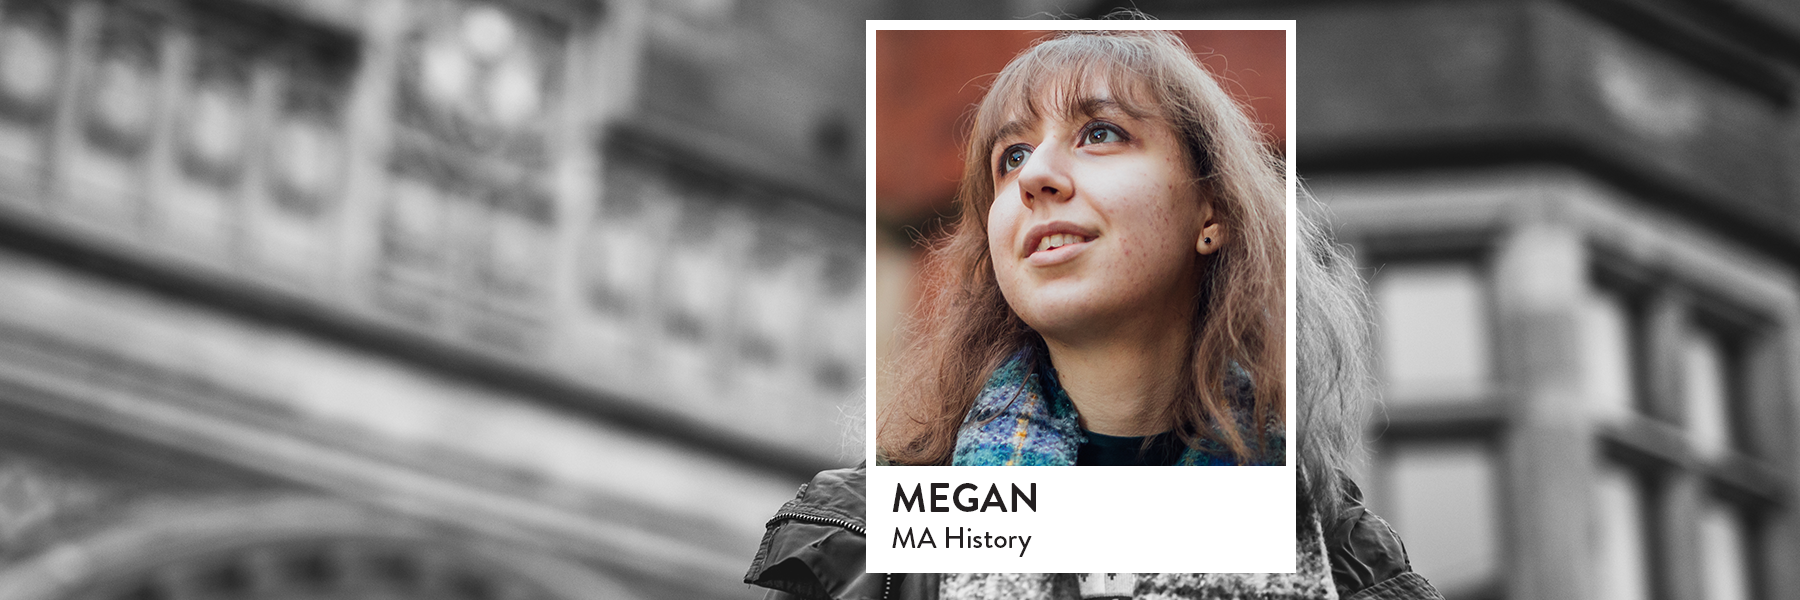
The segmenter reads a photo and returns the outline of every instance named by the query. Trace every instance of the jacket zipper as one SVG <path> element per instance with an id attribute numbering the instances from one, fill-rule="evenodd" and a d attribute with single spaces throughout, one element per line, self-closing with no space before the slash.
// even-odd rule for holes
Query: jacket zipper
<path id="1" fill-rule="evenodd" d="M 814 515 L 809 513 L 793 511 L 782 511 L 775 514 L 764 526 L 772 526 L 777 522 L 785 519 L 789 519 L 818 524 L 831 525 L 846 529 L 861 535 L 866 535 L 866 531 L 863 525 L 839 518 Z"/>
<path id="2" fill-rule="evenodd" d="M 841 518 L 822 516 L 804 512 L 789 510 L 784 510 L 777 513 L 766 522 L 765 527 L 772 527 L 775 523 L 787 519 L 817 524 L 830 525 L 845 529 L 860 535 L 866 535 L 866 530 L 864 526 Z M 882 599 L 887 600 L 891 597 L 894 574 L 883 574 L 883 584 Z M 796 494 L 796 499 L 803 497 L 810 484 L 802 484 Z"/>

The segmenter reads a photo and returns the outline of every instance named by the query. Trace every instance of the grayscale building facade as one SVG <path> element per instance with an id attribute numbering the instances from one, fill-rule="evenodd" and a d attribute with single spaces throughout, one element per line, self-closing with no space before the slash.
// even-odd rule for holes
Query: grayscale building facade
<path id="1" fill-rule="evenodd" d="M 767 518 L 815 470 L 859 460 L 864 358 L 861 3 L 609 0 L 0 0 L 0 599 L 361 598 L 553 599 L 754 597 L 740 580 Z"/>
<path id="2" fill-rule="evenodd" d="M 864 358 L 862 18 L 997 18 L 1063 11 L 1097 15 L 1106 3 L 1025 1 L 994 4 L 697 0 L 0 0 L 0 554 L 0 598 L 21 600 L 227 597 L 689 598 L 758 596 L 739 581 L 767 517 L 815 469 L 859 461 Z M 1454 599 L 1773 600 L 1800 596 L 1796 401 L 1800 396 L 1800 119 L 1800 8 L 1766 0 L 1535 0 L 1134 3 L 1161 18 L 1298 18 L 1297 167 L 1365 268 L 1378 304 L 1385 407 L 1370 426 L 1372 461 L 1357 480 L 1406 541 L 1416 567 Z"/>

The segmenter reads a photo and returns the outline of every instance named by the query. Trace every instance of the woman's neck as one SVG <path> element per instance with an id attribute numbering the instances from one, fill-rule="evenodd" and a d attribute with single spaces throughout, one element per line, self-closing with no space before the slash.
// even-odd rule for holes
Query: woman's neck
<path id="1" fill-rule="evenodd" d="M 1188 357 L 1189 334 L 1185 325 L 1145 331 L 1140 335 L 1088 339 L 1072 344 L 1045 337 L 1045 341 L 1059 381 L 1080 414 L 1083 428 L 1093 432 L 1117 436 L 1142 436 L 1160 433 L 1169 429 L 1165 409 L 1182 389 L 1182 376 Z"/>

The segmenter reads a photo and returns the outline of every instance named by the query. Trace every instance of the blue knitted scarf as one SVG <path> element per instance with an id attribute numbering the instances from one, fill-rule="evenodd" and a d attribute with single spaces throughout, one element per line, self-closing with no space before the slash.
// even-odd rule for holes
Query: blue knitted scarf
<path id="1" fill-rule="evenodd" d="M 1046 466 L 1075 465 L 1078 447 L 1086 441 L 1076 409 L 1059 382 L 1043 347 L 1032 343 L 1017 352 L 992 373 L 960 428 L 952 459 L 952 465 L 1003 465 Z M 1240 464 L 1227 448 L 1208 437 L 1195 446 L 1185 449 L 1176 465 L 1218 466 Z M 1248 374 L 1234 363 L 1228 371 L 1226 388 L 1235 401 L 1231 411 L 1242 426 L 1251 422 L 1252 398 Z M 1285 458 L 1285 432 L 1274 423 L 1264 425 L 1266 443 L 1256 460 L 1244 464 L 1279 465 Z"/>

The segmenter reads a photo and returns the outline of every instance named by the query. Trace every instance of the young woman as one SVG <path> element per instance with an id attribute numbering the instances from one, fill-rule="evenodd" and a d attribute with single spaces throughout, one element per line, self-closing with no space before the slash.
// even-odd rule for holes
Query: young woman
<path id="1" fill-rule="evenodd" d="M 1296 573 L 1286 574 L 1119 574 L 1129 592 L 1089 595 L 1084 588 L 1091 581 L 1072 574 L 874 574 L 864 572 L 865 471 L 862 467 L 821 472 L 770 521 L 760 549 L 744 581 L 771 589 L 770 599 L 814 598 L 953 599 L 1024 598 L 1067 600 L 1101 598 L 1216 599 L 1245 598 L 1337 598 L 1349 600 L 1429 600 L 1442 598 L 1423 577 L 1412 571 L 1400 540 L 1384 520 L 1363 508 L 1360 493 L 1344 473 L 1357 454 L 1360 426 L 1374 392 L 1370 374 L 1370 317 L 1365 290 L 1349 259 L 1303 211 L 1298 226 L 1296 431 L 1300 434 Z"/>
<path id="2" fill-rule="evenodd" d="M 977 110 L 960 197 L 961 219 L 932 249 L 925 272 L 933 279 L 890 381 L 901 388 L 878 424 L 882 459 L 903 464 L 1267 464 L 1282 460 L 1282 184 L 1276 164 L 1241 111 L 1174 37 L 1164 32 L 1068 32 L 1041 43 L 1008 65 Z M 1129 577 L 1085 578 L 1071 574 L 865 574 L 863 468 L 822 472 L 773 518 L 745 582 L 772 589 L 771 598 L 1253 598 L 1442 599 L 1410 566 L 1399 540 L 1385 522 L 1362 507 L 1360 494 L 1344 474 L 1359 452 L 1359 434 L 1372 393 L 1368 297 L 1348 258 L 1304 212 L 1297 216 L 1298 532 L 1295 574 L 1112 574 Z"/>
<path id="3" fill-rule="evenodd" d="M 961 216 L 928 251 L 920 285 L 928 291 L 912 313 L 887 383 L 896 387 L 878 421 L 879 449 L 894 464 L 1020 465 L 1115 464 L 1280 464 L 1284 458 L 1283 335 L 1285 188 L 1282 170 L 1251 121 L 1175 36 L 1164 32 L 1121 31 L 1066 34 L 1033 47 L 1005 67 L 975 112 L 958 199 Z"/>

